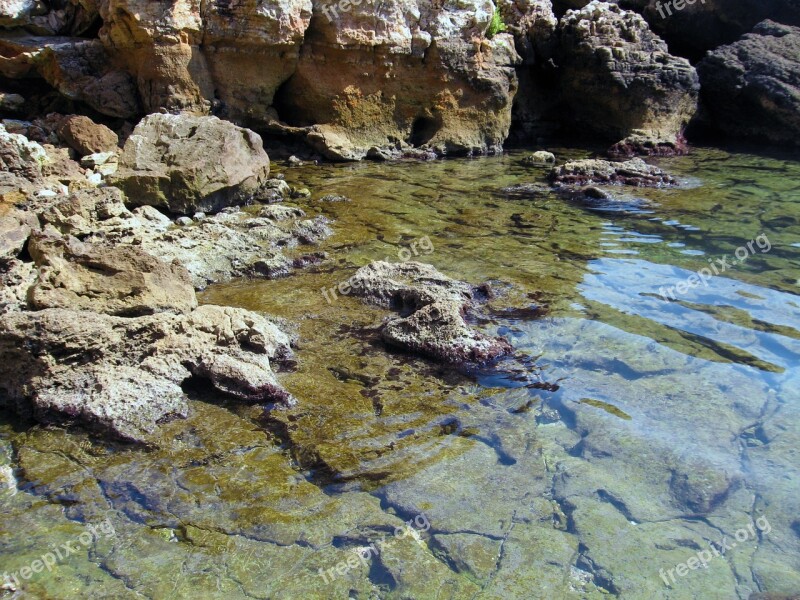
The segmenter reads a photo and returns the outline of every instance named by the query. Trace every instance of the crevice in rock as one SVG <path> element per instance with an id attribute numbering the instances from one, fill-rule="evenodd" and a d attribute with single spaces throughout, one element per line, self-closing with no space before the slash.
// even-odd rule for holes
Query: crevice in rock
<path id="1" fill-rule="evenodd" d="M 414 147 L 422 147 L 429 143 L 440 129 L 442 124 L 439 120 L 425 116 L 419 116 L 413 121 L 410 134 L 407 142 Z"/>

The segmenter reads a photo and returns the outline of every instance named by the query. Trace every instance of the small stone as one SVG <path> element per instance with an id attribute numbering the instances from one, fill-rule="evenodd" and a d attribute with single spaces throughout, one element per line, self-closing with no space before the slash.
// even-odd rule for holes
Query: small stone
<path id="1" fill-rule="evenodd" d="M 193 219 L 196 221 L 200 221 L 205 219 L 207 215 L 203 212 L 197 212 L 193 215 Z"/>
<path id="2" fill-rule="evenodd" d="M 281 179 L 274 178 L 267 180 L 264 186 L 265 190 L 273 191 L 283 198 L 287 198 L 291 196 L 292 192 L 291 188 L 285 181 Z"/>
<path id="3" fill-rule="evenodd" d="M 546 151 L 537 151 L 523 159 L 524 164 L 541 164 L 554 163 L 556 159 L 554 154 Z"/>
<path id="4" fill-rule="evenodd" d="M 291 187 L 291 198 L 305 198 L 311 196 L 311 192 L 307 188 L 303 188 Z"/>
<path id="5" fill-rule="evenodd" d="M 609 194 L 599 188 L 592 186 L 584 188 L 583 193 L 588 197 L 596 199 L 606 200 L 612 198 Z"/>
<path id="6" fill-rule="evenodd" d="M 96 167 L 95 170 L 98 174 L 99 173 L 105 177 L 112 175 L 118 170 L 118 163 L 114 162 L 110 162 Z"/>
<path id="7" fill-rule="evenodd" d="M 180 226 L 187 226 L 192 225 L 193 221 L 190 217 L 185 216 L 181 217 L 180 217 L 176 220 L 176 224 Z"/>
<path id="8" fill-rule="evenodd" d="M 116 163 L 118 160 L 118 155 L 114 152 L 101 152 L 95 153 L 83 157 L 80 162 L 81 166 L 87 168 L 94 168 L 112 162 Z"/>
<path id="9" fill-rule="evenodd" d="M 341 195 L 332 194 L 328 194 L 320 198 L 318 202 L 327 202 L 331 203 L 346 202 L 351 202 L 351 199 L 345 196 Z"/>
<path id="10" fill-rule="evenodd" d="M 305 163 L 304 162 L 296 156 L 293 155 L 289 157 L 288 161 L 287 161 L 290 166 L 301 166 Z"/>

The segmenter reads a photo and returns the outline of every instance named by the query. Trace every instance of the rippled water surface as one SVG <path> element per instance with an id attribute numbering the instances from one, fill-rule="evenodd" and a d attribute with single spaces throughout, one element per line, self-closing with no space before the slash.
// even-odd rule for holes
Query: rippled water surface
<path id="1" fill-rule="evenodd" d="M 0 428 L 0 462 L 12 466 L 22 491 L 2 497 L 2 571 L 16 572 L 55 547 L 71 542 L 76 551 L 25 582 L 29 597 L 188 598 L 748 598 L 759 592 L 799 593 L 800 584 L 800 161 L 699 148 L 691 156 L 659 161 L 685 182 L 681 189 L 613 190 L 619 200 L 584 205 L 537 186 L 506 188 L 545 182 L 546 168 L 523 166 L 519 151 L 495 158 L 418 163 L 337 165 L 285 170 L 287 181 L 311 188 L 312 198 L 298 202 L 308 214 L 330 216 L 336 234 L 322 245 L 330 259 L 287 280 L 237 282 L 209 287 L 200 300 L 263 311 L 297 325 L 297 369 L 279 376 L 298 401 L 297 407 L 265 416 L 260 407 L 243 407 L 194 388 L 190 419 L 164 425 L 160 449 L 124 449 L 72 433 L 7 420 Z M 420 259 L 455 279 L 491 284 L 494 295 L 474 324 L 510 338 L 518 353 L 492 369 L 464 374 L 385 348 L 376 330 L 389 313 L 343 295 L 328 303 L 323 293 L 372 260 L 405 258 L 414 246 Z M 79 540 L 88 523 L 106 523 L 107 529 Z M 319 197 L 343 194 L 352 202 L 320 203 Z M 586 152 L 561 149 L 559 159 L 585 156 Z"/>

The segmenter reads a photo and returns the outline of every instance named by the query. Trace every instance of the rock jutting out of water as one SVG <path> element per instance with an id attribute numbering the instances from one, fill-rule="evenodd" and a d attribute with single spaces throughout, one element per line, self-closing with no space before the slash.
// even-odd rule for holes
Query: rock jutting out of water
<path id="1" fill-rule="evenodd" d="M 655 166 L 647 164 L 640 157 L 623 162 L 614 162 L 593 159 L 569 162 L 554 168 L 549 175 L 550 181 L 558 185 L 579 186 L 602 184 L 624 185 L 642 187 L 662 187 L 676 185 L 677 179 Z"/>
<path id="2" fill-rule="evenodd" d="M 204 306 L 183 314 L 167 313 L 131 318 L 123 318 L 72 309 L 47 309 L 35 312 L 14 312 L 4 315 L 0 331 L 0 361 L 4 390 L 3 405 L 24 416 L 31 416 L 42 422 L 76 423 L 125 440 L 144 442 L 160 421 L 186 416 L 188 408 L 181 384 L 191 377 L 207 380 L 218 391 L 248 402 L 288 402 L 291 396 L 278 383 L 271 369 L 270 359 L 287 359 L 291 356 L 290 339 L 265 317 L 239 309 Z"/>
<path id="3" fill-rule="evenodd" d="M 54 185 L 52 149 L 1 130 L 0 141 L 7 170 L 0 205 L 0 231 L 4 234 L 0 259 L 0 311 L 4 312 L 0 335 L 0 365 L 3 372 L 2 404 L 21 415 L 49 423 L 83 425 L 97 432 L 130 441 L 147 442 L 159 423 L 188 414 L 187 395 L 181 386 L 190 380 L 202 380 L 219 393 L 250 403 L 285 405 L 293 401 L 274 376 L 271 361 L 286 362 L 291 358 L 290 337 L 268 318 L 243 309 L 198 305 L 194 289 L 239 275 L 277 277 L 323 260 L 324 252 L 292 259 L 282 253 L 299 244 L 316 244 L 332 233 L 326 218 L 304 219 L 305 212 L 294 206 L 265 206 L 259 215 L 228 206 L 215 215 L 196 214 L 180 226 L 145 201 L 165 202 L 164 208 L 212 207 L 250 200 L 246 192 L 260 190 L 270 164 L 257 135 L 215 119 L 172 116 L 160 131 L 158 152 L 143 135 L 133 135 L 127 142 L 137 148 L 127 155 L 122 182 L 164 182 L 164 173 L 171 169 L 169 185 L 150 196 L 137 195 L 135 201 L 116 187 L 95 187 L 92 178 L 76 170 L 70 194 L 63 184 Z M 184 159 L 208 152 L 208 139 L 198 131 L 217 126 L 229 134 L 217 141 L 231 151 L 240 143 L 262 161 L 248 166 L 234 151 L 227 153 L 233 167 L 226 172 L 224 162 L 210 179 L 197 164 L 180 163 L 167 149 L 185 151 Z M 85 126 L 67 134 L 86 145 L 83 151 L 97 150 L 87 124 L 76 118 L 71 124 Z M 225 183 L 234 191 L 219 193 Z"/>
<path id="4" fill-rule="evenodd" d="M 359 269 L 350 280 L 353 293 L 367 302 L 399 311 L 401 316 L 389 320 L 382 328 L 381 334 L 386 343 L 414 352 L 418 352 L 444 362 L 459 364 L 470 363 L 483 363 L 511 353 L 511 345 L 502 337 L 489 337 L 477 331 L 463 320 L 466 310 L 475 307 L 478 291 L 468 284 L 451 279 L 427 264 L 415 262 L 393 263 L 378 261 Z"/>
<path id="5" fill-rule="evenodd" d="M 696 111 L 699 86 L 697 73 L 687 60 L 670 55 L 665 42 L 652 33 L 644 19 L 634 12 L 623 10 L 618 5 L 594 1 L 579 11 L 568 11 L 559 23 L 560 45 L 561 92 L 572 117 L 578 125 L 611 139 L 621 140 L 611 150 L 618 154 L 682 154 L 687 151 L 683 131 Z"/>

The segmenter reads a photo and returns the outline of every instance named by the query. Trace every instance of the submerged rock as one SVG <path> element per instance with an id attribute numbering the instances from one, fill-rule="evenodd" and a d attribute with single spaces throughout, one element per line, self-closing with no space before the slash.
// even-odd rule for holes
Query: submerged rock
<path id="1" fill-rule="evenodd" d="M 614 4 L 594 1 L 580 10 L 567 12 L 559 24 L 561 94 L 569 109 L 569 115 L 578 127 L 609 139 L 622 140 L 615 150 L 627 154 L 681 154 L 687 150 L 681 133 L 696 111 L 699 86 L 697 73 L 687 60 L 670 55 L 665 42 L 652 32 L 643 18 Z"/>
<path id="2" fill-rule="evenodd" d="M 173 213 L 192 214 L 197 211 L 214 212 L 228 206 L 243 204 L 253 199 L 261 190 L 269 175 L 269 158 L 264 150 L 260 136 L 251 131 L 213 117 L 197 117 L 186 115 L 152 114 L 141 121 L 125 144 L 119 163 L 119 169 L 109 181 L 123 190 L 132 206 L 150 205 L 166 209 Z"/>
<path id="3" fill-rule="evenodd" d="M 711 51 L 698 66 L 702 84 L 702 99 L 708 109 L 707 117 L 715 128 L 727 135 L 782 144 L 800 145 L 800 28 L 764 21 L 756 26 L 754 30 L 735 43 Z"/>
<path id="4" fill-rule="evenodd" d="M 164 313 L 133 318 L 124 318 L 68 309 L 48 309 L 36 312 L 14 312 L 6 314 L 0 324 L 0 378 L 4 392 L 0 398 L 1 403 L 20 414 L 45 422 L 74 422 L 126 440 L 145 441 L 159 422 L 187 415 L 187 399 L 180 385 L 191 377 L 206 379 L 214 389 L 248 402 L 290 401 L 290 396 L 278 383 L 271 369 L 270 359 L 284 360 L 292 356 L 288 336 L 269 320 L 246 310 L 207 305 L 184 315 Z"/>
<path id="5" fill-rule="evenodd" d="M 548 177 L 553 183 L 562 185 L 581 186 L 596 184 L 607 184 L 628 185 L 642 187 L 658 187 L 674 185 L 678 182 L 675 178 L 657 167 L 648 164 L 638 157 L 624 162 L 615 162 L 592 159 L 569 162 L 553 169 Z"/>
<path id="6" fill-rule="evenodd" d="M 500 337 L 488 337 L 468 325 L 464 319 L 464 313 L 475 303 L 476 291 L 472 286 L 445 276 L 429 265 L 416 262 L 397 264 L 380 261 L 361 267 L 349 281 L 353 294 L 361 297 L 367 302 L 399 311 L 401 316 L 390 320 L 383 326 L 382 337 L 387 343 L 449 363 L 483 363 L 510 353 L 512 349 L 508 341 Z"/>

